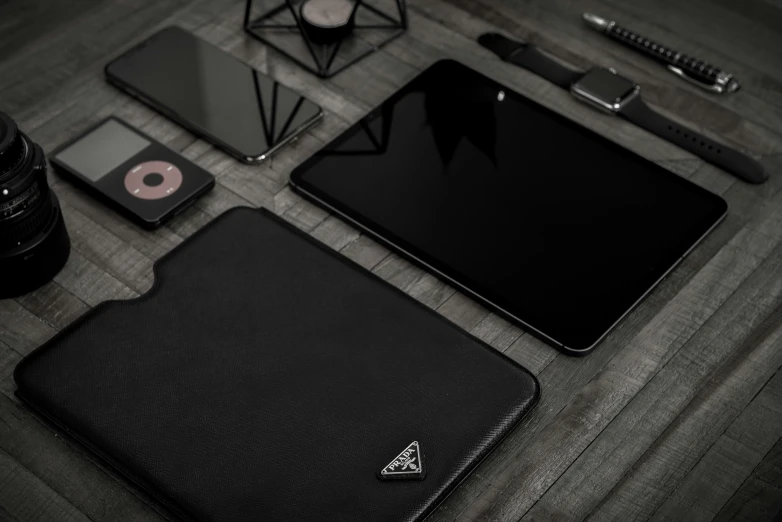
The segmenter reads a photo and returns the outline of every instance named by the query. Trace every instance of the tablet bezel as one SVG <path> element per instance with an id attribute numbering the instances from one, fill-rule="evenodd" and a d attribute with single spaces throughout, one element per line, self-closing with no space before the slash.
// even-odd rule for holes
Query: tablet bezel
<path id="1" fill-rule="evenodd" d="M 590 353 L 622 319 L 640 303 L 725 217 L 728 211 L 728 206 L 724 199 L 662 167 L 586 127 L 487 77 L 479 74 L 488 87 L 502 88 L 506 97 L 517 99 L 526 104 L 533 103 L 564 125 L 575 127 L 597 139 L 609 142 L 618 153 L 633 156 L 644 163 L 651 164 L 675 182 L 697 187 L 714 200 L 714 214 L 704 219 L 703 231 L 676 259 L 655 268 L 653 272 L 659 275 L 647 289 L 596 338 L 589 341 L 584 346 L 574 346 L 561 341 L 553 333 L 542 331 L 502 305 L 497 297 L 484 290 L 467 275 L 459 273 L 449 266 L 417 248 L 351 208 L 346 204 L 331 196 L 306 179 L 306 173 L 324 157 L 319 151 L 292 171 L 290 178 L 290 184 L 294 190 L 355 226 L 389 248 L 435 274 L 485 306 L 569 355 L 581 356 Z M 451 67 L 457 65 L 471 71 L 476 72 L 453 60 L 440 60 L 421 73 L 363 118 L 362 121 L 371 120 L 379 115 L 381 107 L 395 103 L 409 93 L 409 87 L 424 74 L 436 74 L 437 67 Z M 322 151 L 337 148 L 363 128 L 357 122 L 325 146 Z"/>

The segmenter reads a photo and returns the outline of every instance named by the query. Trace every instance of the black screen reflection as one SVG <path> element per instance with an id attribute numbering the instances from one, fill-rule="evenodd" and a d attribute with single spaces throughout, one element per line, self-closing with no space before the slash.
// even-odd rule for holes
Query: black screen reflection
<path id="1" fill-rule="evenodd" d="M 156 34 L 142 46 L 111 63 L 107 70 L 109 76 L 141 94 L 154 105 L 172 113 L 195 129 L 248 158 L 257 158 L 288 138 L 298 129 L 316 120 L 322 112 L 320 108 L 300 95 L 209 43 L 177 27 L 169 27 Z"/>
<path id="2" fill-rule="evenodd" d="M 295 185 L 381 236 L 389 242 L 533 328 L 571 348 L 587 348 L 597 341 L 725 213 L 725 201 L 618 145 L 453 61 L 440 61 L 293 173 Z"/>

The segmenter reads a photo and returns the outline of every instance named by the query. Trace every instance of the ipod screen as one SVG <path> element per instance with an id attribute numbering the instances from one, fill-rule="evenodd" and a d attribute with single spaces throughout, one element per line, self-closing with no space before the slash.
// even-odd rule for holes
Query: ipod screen
<path id="1" fill-rule="evenodd" d="M 56 159 L 95 183 L 123 163 L 149 146 L 150 142 L 114 120 L 108 120 L 85 136 L 57 154 Z"/>

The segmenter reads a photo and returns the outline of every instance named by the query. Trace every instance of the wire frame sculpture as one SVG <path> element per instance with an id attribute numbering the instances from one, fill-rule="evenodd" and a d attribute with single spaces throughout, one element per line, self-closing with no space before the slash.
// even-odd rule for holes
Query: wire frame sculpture
<path id="1" fill-rule="evenodd" d="M 353 30 L 344 38 L 333 43 L 324 44 L 313 41 L 303 26 L 300 13 L 301 5 L 307 0 L 285 0 L 268 8 L 261 7 L 259 16 L 253 17 L 258 11 L 257 4 L 269 4 L 269 0 L 247 0 L 244 18 L 244 28 L 250 35 L 283 54 L 307 70 L 323 78 L 327 78 L 332 76 L 378 50 L 384 45 L 403 33 L 407 28 L 406 0 L 355 0 L 351 16 L 354 23 Z"/>

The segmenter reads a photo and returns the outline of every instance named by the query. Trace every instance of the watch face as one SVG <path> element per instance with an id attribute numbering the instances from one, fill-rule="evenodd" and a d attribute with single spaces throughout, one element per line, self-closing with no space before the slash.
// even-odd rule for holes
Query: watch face
<path id="1" fill-rule="evenodd" d="M 584 93 L 590 95 L 594 98 L 609 104 L 613 104 L 618 102 L 627 96 L 634 90 L 635 86 L 633 82 L 606 69 L 600 68 L 593 68 L 584 75 L 577 83 L 579 90 Z"/>

